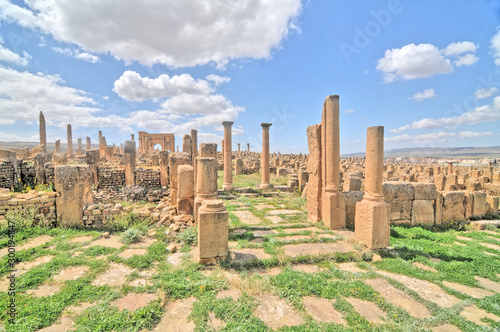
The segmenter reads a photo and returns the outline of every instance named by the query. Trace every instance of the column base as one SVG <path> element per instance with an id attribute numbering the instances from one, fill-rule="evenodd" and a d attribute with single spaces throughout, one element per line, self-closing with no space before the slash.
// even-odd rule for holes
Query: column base
<path id="1" fill-rule="evenodd" d="M 234 188 L 233 184 L 223 184 L 222 189 L 224 191 L 230 191 L 234 189 Z"/>
<path id="2" fill-rule="evenodd" d="M 331 230 L 338 229 L 346 227 L 345 204 L 345 199 L 340 192 L 335 190 L 336 191 L 327 191 L 323 193 L 322 198 L 322 219 L 324 224 L 327 228 Z"/>
<path id="3" fill-rule="evenodd" d="M 387 205 L 383 200 L 379 201 L 364 199 L 356 204 L 355 225 L 355 237 L 365 244 L 370 249 L 379 249 L 389 247 L 390 237 L 390 225 L 387 212 Z"/>
<path id="4" fill-rule="evenodd" d="M 259 189 L 264 190 L 266 190 L 272 188 L 271 184 L 267 183 L 263 183 L 259 185 Z"/>

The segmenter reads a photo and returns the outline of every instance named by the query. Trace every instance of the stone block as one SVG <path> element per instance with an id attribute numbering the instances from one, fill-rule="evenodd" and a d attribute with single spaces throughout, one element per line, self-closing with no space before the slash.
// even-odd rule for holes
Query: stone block
<path id="1" fill-rule="evenodd" d="M 363 198 L 364 192 L 360 191 L 345 191 L 341 194 L 345 197 L 346 215 L 346 226 L 349 227 L 354 227 L 356 210 L 356 203 L 360 202 Z"/>
<path id="2" fill-rule="evenodd" d="M 498 214 L 499 204 L 499 198 L 500 197 L 496 196 L 487 195 L 486 202 L 487 200 L 487 210 L 486 214 L 492 215 L 496 215 Z"/>
<path id="3" fill-rule="evenodd" d="M 435 184 L 425 183 L 412 183 L 413 186 L 415 190 L 414 197 L 415 200 L 434 200 L 436 199 L 436 195 L 437 193 Z"/>
<path id="4" fill-rule="evenodd" d="M 317 221 L 321 220 L 321 210 L 322 202 L 321 204 L 322 189 L 321 148 L 321 124 L 310 126 L 307 129 L 307 133 L 309 153 L 307 168 L 309 175 L 306 198 L 307 202 L 308 220 L 313 221 Z"/>
<path id="5" fill-rule="evenodd" d="M 361 178 L 356 176 L 350 176 L 346 178 L 344 182 L 344 186 L 343 190 L 346 191 L 359 191 L 361 190 L 362 182 Z"/>
<path id="6" fill-rule="evenodd" d="M 465 191 L 451 191 L 443 193 L 443 222 L 447 222 L 465 220 L 465 208 L 464 204 L 465 200 Z"/>
<path id="7" fill-rule="evenodd" d="M 387 247 L 389 245 L 390 237 L 390 224 L 388 219 L 386 203 L 382 201 L 379 202 L 364 200 L 356 204 L 356 210 L 355 233 L 356 238 L 363 242 L 369 249 L 378 249 Z"/>
<path id="8" fill-rule="evenodd" d="M 410 201 L 415 199 L 415 188 L 412 183 L 400 182 L 384 182 L 382 187 L 383 191 L 384 199 L 387 203 L 392 204 L 392 201 Z"/>
<path id="9" fill-rule="evenodd" d="M 483 192 L 473 192 L 473 199 L 472 216 L 475 217 L 482 217 L 486 215 L 487 211 L 487 194 Z"/>
<path id="10" fill-rule="evenodd" d="M 226 258 L 228 254 L 228 213 L 224 207 L 223 201 L 219 200 L 206 200 L 203 201 L 198 213 L 198 255 L 200 263 L 212 263 Z"/>
<path id="11" fill-rule="evenodd" d="M 435 209 L 434 211 L 435 204 L 435 200 L 414 200 L 412 204 L 411 220 L 411 224 L 414 225 L 424 224 L 428 224 L 432 225 L 435 221 Z"/>
<path id="12" fill-rule="evenodd" d="M 411 200 L 401 201 L 398 200 L 388 203 L 389 219 L 391 223 L 411 223 L 411 218 L 412 202 Z"/>

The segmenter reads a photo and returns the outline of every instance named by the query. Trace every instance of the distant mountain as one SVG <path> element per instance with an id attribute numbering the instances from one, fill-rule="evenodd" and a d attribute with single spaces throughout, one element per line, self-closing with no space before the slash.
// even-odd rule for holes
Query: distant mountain
<path id="1" fill-rule="evenodd" d="M 492 147 L 455 147 L 433 148 L 428 147 L 406 148 L 387 150 L 383 153 L 385 158 L 396 158 L 400 157 L 421 158 L 429 157 L 438 158 L 456 158 L 460 157 L 481 158 L 486 158 L 490 157 L 495 158 L 500 158 L 500 146 L 494 146 Z M 360 153 L 346 154 L 341 157 L 364 157 L 365 153 L 364 152 Z"/>
<path id="2" fill-rule="evenodd" d="M 19 142 L 15 141 L 11 142 L 6 142 L 0 141 L 0 149 L 17 149 L 28 148 L 32 149 L 40 144 L 37 142 Z M 50 150 L 54 151 L 55 149 L 55 144 L 53 143 L 47 143 L 47 149 Z M 62 142 L 61 143 L 61 152 L 66 152 L 67 150 L 67 144 Z M 77 144 L 77 140 L 73 140 L 73 148 L 76 152 Z M 98 145 L 94 144 L 92 144 L 92 148 L 94 149 L 98 149 Z M 85 149 L 86 145 L 86 141 L 81 142 L 84 149 Z"/>

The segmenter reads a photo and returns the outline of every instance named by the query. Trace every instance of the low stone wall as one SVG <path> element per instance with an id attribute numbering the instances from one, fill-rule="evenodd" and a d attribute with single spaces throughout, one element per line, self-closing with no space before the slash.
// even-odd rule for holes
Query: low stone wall
<path id="1" fill-rule="evenodd" d="M 10 160 L 1 160 L 0 163 L 0 188 L 7 188 L 9 189 L 15 186 L 15 177 L 16 176 L 14 162 Z"/>
<path id="2" fill-rule="evenodd" d="M 435 224 L 466 220 L 470 218 L 478 218 L 490 214 L 498 214 L 499 197 L 495 195 L 489 195 L 483 192 L 469 192 L 464 190 L 437 192 L 435 184 L 423 183 L 393 182 L 385 182 L 383 186 L 384 201 L 388 204 L 388 214 L 391 224 L 407 224 L 411 225 L 426 224 Z M 346 225 L 354 225 L 356 203 L 361 201 L 364 193 L 361 191 L 348 191 L 342 193 L 346 199 Z"/>
<path id="3" fill-rule="evenodd" d="M 55 192 L 41 192 L 31 191 L 28 193 L 22 194 L 0 193 L 0 220 L 5 220 L 8 212 L 17 212 L 26 217 L 34 217 L 36 223 L 42 222 L 47 225 L 56 225 L 56 208 L 55 201 L 58 194 Z"/>
<path id="4" fill-rule="evenodd" d="M 35 183 L 36 179 L 36 174 L 35 169 L 33 163 L 25 161 L 20 162 L 21 176 L 21 180 L 23 183 L 27 183 L 32 184 L 30 183 Z"/>
<path id="5" fill-rule="evenodd" d="M 98 182 L 100 188 L 119 187 L 125 186 L 125 173 L 124 169 L 116 169 L 112 168 L 98 167 Z"/>
<path id="6" fill-rule="evenodd" d="M 125 206 L 119 203 L 115 204 L 105 204 L 99 203 L 97 204 L 91 204 L 84 207 L 83 215 L 82 226 L 89 228 L 100 228 L 102 227 L 113 219 L 123 217 L 130 213 L 133 213 L 135 219 L 139 221 L 143 221 L 148 219 L 154 222 L 160 221 L 160 211 L 155 207 L 144 207 L 136 210 L 131 206 Z"/>
<path id="7" fill-rule="evenodd" d="M 157 188 L 161 187 L 160 178 L 160 170 L 158 169 L 151 169 L 137 168 L 135 171 L 135 182 L 136 186 L 144 187 L 149 188 Z"/>

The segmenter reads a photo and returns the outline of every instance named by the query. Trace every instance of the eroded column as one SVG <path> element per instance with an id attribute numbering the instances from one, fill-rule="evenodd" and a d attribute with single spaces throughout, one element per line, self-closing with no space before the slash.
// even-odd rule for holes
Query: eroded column
<path id="1" fill-rule="evenodd" d="M 345 202 L 340 191 L 340 157 L 339 114 L 339 95 L 332 95 L 327 97 L 324 103 L 321 129 L 322 131 L 322 143 L 323 173 L 322 212 L 322 216 L 325 226 L 331 229 L 345 228 Z"/>
<path id="2" fill-rule="evenodd" d="M 39 118 L 39 130 L 40 142 L 40 146 L 43 152 L 45 152 L 47 147 L 46 134 L 46 127 L 45 118 L 42 112 L 43 111 L 40 111 Z"/>
<path id="3" fill-rule="evenodd" d="M 232 121 L 223 121 L 224 131 L 224 181 L 222 189 L 225 191 L 229 191 L 233 189 L 232 174 L 232 146 L 231 127 L 233 123 Z"/>
<path id="4" fill-rule="evenodd" d="M 381 126 L 367 128 L 366 158 L 365 175 L 365 193 L 362 201 L 356 204 L 355 225 L 355 236 L 365 244 L 370 249 L 379 249 L 389 246 L 390 228 L 387 210 L 387 206 L 384 200 L 382 189 L 383 174 L 384 134 L 384 127 Z"/>
<path id="5" fill-rule="evenodd" d="M 71 124 L 68 124 L 67 127 L 67 152 L 68 156 L 72 156 L 73 155 L 72 140 L 72 131 Z"/>
<path id="6" fill-rule="evenodd" d="M 135 141 L 127 140 L 124 146 L 124 155 L 125 177 L 125 186 L 129 187 L 135 185 L 135 177 L 136 155 L 136 148 Z"/>
<path id="7" fill-rule="evenodd" d="M 263 130 L 262 135 L 262 147 L 261 158 L 262 164 L 261 162 L 262 172 L 262 181 L 259 189 L 270 189 L 270 176 L 269 153 L 269 127 L 273 124 L 269 123 L 261 123 L 262 129 Z"/>
<path id="8" fill-rule="evenodd" d="M 212 263 L 226 258 L 228 254 L 228 213 L 224 206 L 223 200 L 205 200 L 199 210 L 198 217 L 198 262 L 203 264 Z"/>

